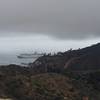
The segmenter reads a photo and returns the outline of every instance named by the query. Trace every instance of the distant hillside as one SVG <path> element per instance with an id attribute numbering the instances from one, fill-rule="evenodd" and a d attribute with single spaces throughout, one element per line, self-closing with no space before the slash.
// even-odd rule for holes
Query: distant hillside
<path id="1" fill-rule="evenodd" d="M 98 43 L 98 44 L 90 46 L 90 47 L 85 48 L 78 50 L 75 51 L 78 56 L 74 56 L 66 62 L 65 66 L 63 67 L 69 69 L 69 70 L 78 71 L 93 71 L 100 70 L 100 43 Z M 74 52 L 73 50 L 72 52 Z"/>
<path id="2" fill-rule="evenodd" d="M 35 71 L 36 73 L 38 68 L 38 72 L 58 72 L 58 73 L 66 69 L 72 71 L 85 71 L 89 70 L 90 71 L 95 70 L 99 70 L 100 68 L 100 43 L 93 45 L 88 47 L 76 50 L 71 50 L 64 52 L 65 53 L 60 52 L 54 55 L 45 55 L 36 60 L 34 63 L 30 64 L 30 65 Z"/>

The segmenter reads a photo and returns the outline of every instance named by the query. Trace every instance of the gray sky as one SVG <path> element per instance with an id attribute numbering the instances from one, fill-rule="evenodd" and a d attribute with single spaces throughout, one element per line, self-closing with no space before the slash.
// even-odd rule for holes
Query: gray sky
<path id="1" fill-rule="evenodd" d="M 34 50 L 38 50 L 43 51 L 47 50 L 51 52 L 52 51 L 64 51 L 70 48 L 76 48 L 83 47 L 96 43 L 100 41 L 100 0 L 0 0 L 0 53 L 5 52 L 13 52 L 11 51 L 21 52 L 25 51 L 26 52 Z"/>
<path id="2" fill-rule="evenodd" d="M 6 36 L 12 34 L 16 35 L 21 34 L 22 31 L 24 35 L 25 34 L 46 34 L 47 36 L 51 36 L 55 38 L 64 39 L 81 39 L 93 37 L 93 38 L 98 37 L 100 36 L 100 0 L 0 0 L 0 36 Z"/>

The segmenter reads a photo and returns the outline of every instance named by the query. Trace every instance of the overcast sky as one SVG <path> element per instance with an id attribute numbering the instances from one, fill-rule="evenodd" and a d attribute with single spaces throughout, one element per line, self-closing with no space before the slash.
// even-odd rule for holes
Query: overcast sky
<path id="1" fill-rule="evenodd" d="M 36 41 L 34 40 L 36 35 L 42 38 L 42 39 L 39 40 L 41 41 L 39 47 L 41 44 L 42 43 L 44 43 L 44 38 L 47 37 L 49 37 L 48 41 L 54 41 L 52 42 L 56 44 L 60 42 L 62 46 L 63 43 L 61 41 L 65 40 L 66 42 L 71 41 L 70 46 L 68 47 L 75 46 L 75 45 L 71 45 L 72 42 L 76 41 L 76 40 L 81 42 L 81 40 L 84 41 L 89 41 L 93 39 L 94 40 L 99 43 L 99 39 L 96 39 L 100 37 L 100 0 L 0 0 L 0 37 L 3 38 L 3 45 L 8 44 L 6 45 L 11 46 L 11 41 L 14 37 L 18 39 L 19 36 L 23 42 L 28 35 L 34 38 L 30 41 L 32 42 Z M 15 45 L 16 46 L 20 45 L 20 42 L 14 43 L 14 40 L 13 42 Z M 50 42 L 46 42 L 47 40 L 45 42 L 47 43 L 46 47 L 48 44 Z M 31 43 L 27 44 L 30 45 L 30 44 Z M 4 38 L 5 36 L 5 40 Z"/>
<path id="2" fill-rule="evenodd" d="M 73 38 L 71 39 L 79 38 L 96 37 L 100 36 L 100 1 L 98 0 L 0 0 L 0 29 L 1 31 L 20 32 L 26 32 L 26 34 L 29 34 L 29 32 L 33 34 L 37 33 L 50 35 L 53 36 L 61 38 Z M 7 32 L 6 34 L 8 34 Z"/>

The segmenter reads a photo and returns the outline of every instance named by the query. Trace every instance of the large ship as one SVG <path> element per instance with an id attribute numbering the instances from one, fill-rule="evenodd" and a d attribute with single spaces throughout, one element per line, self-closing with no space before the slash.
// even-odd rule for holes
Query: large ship
<path id="1" fill-rule="evenodd" d="M 28 54 L 30 53 L 24 53 L 17 56 L 20 60 L 21 59 L 27 58 L 25 59 L 32 58 L 37 58 L 43 56 L 43 53 L 39 53 L 35 52 L 34 53 L 30 54 L 32 53 Z"/>

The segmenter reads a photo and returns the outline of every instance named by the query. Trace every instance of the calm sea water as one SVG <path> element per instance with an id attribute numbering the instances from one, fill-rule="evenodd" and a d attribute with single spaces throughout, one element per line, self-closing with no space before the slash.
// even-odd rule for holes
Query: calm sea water
<path id="1" fill-rule="evenodd" d="M 21 65 L 31 63 L 35 61 L 37 59 L 31 58 L 25 59 L 21 59 L 17 58 L 17 55 L 19 54 L 0 54 L 0 65 L 5 65 L 14 64 Z"/>

